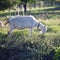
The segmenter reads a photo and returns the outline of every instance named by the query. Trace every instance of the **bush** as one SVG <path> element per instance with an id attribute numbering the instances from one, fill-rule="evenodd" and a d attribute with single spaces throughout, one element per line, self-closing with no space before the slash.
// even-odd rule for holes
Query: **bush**
<path id="1" fill-rule="evenodd" d="M 55 60 L 60 60 L 60 49 L 59 47 L 56 51 L 56 53 L 54 59 Z"/>

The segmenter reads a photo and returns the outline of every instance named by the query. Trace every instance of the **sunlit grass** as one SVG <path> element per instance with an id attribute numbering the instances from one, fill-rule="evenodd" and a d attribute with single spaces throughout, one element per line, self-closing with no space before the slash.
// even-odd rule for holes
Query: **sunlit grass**
<path id="1" fill-rule="evenodd" d="M 49 19 L 45 20 L 41 21 L 43 20 L 38 20 L 45 24 L 49 26 L 60 26 L 60 20 L 58 19 L 53 20 L 55 19 Z"/>

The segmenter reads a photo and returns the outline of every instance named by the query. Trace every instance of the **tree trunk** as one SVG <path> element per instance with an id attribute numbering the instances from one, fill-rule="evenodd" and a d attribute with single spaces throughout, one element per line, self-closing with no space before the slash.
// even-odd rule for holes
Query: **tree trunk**
<path id="1" fill-rule="evenodd" d="M 25 13 L 27 10 L 27 3 L 25 3 L 23 4 L 24 10 Z"/>

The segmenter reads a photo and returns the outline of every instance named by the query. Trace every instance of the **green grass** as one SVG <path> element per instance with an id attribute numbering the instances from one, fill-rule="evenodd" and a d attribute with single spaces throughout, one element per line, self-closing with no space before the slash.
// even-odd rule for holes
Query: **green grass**
<path id="1" fill-rule="evenodd" d="M 29 15 L 33 15 L 37 18 L 44 19 L 45 18 L 50 19 L 54 18 L 52 19 L 56 19 L 60 18 L 60 10 L 58 8 L 60 7 L 44 7 L 40 8 L 37 9 L 35 7 L 34 9 L 30 9 L 24 14 Z M 0 17 L 6 17 L 7 19 L 7 16 L 15 15 L 15 13 L 18 13 L 14 10 L 7 10 L 3 11 L 0 11 Z M 23 15 L 23 11 L 19 11 L 21 12 L 18 14 Z M 47 14 L 47 15 L 46 16 L 46 14 Z M 44 17 L 44 15 L 45 15 L 45 16 Z"/>
<path id="2" fill-rule="evenodd" d="M 49 35 L 53 35 L 56 36 L 54 35 L 60 36 L 59 34 L 60 32 L 60 24 L 59 20 L 38 20 L 40 21 L 47 26 L 47 30 L 46 34 L 42 35 L 38 33 L 40 32 L 36 29 L 33 30 L 32 38 L 30 40 L 34 42 L 39 42 L 39 40 L 43 40 L 41 39 L 46 40 L 44 39 L 49 40 L 46 38 L 47 36 L 52 37 Z M 29 41 L 29 31 L 28 30 L 30 29 L 24 29 L 22 30 L 14 30 L 12 33 L 12 35 L 10 39 L 12 38 L 14 41 L 14 39 L 16 40 L 20 40 L 23 41 L 21 40 L 25 41 Z M 8 26 L 5 28 L 0 28 L 0 37 L 1 41 L 4 40 L 6 40 L 6 38 L 8 38 L 7 34 L 9 29 L 8 30 Z M 3 37 L 3 38 L 2 39 L 2 37 Z M 53 38 L 54 38 L 54 37 L 53 36 Z M 60 38 L 60 37 L 59 36 L 59 38 Z M 8 41 L 9 40 L 7 40 L 7 41 Z M 20 43 L 21 43 L 21 42 L 20 41 Z"/>
<path id="3" fill-rule="evenodd" d="M 39 31 L 36 29 L 33 30 L 33 33 L 31 38 L 29 38 L 29 31 L 28 30 L 30 29 L 18 30 L 14 30 L 12 33 L 11 37 L 8 37 L 7 33 L 9 29 L 8 30 L 8 26 L 5 28 L 0 28 L 0 46 L 4 48 L 9 49 L 19 48 L 19 49 L 27 51 L 27 50 L 31 51 L 31 55 L 36 55 L 37 54 L 39 60 L 41 57 L 40 55 L 45 55 L 49 54 L 52 50 L 60 46 L 60 24 L 59 20 L 40 20 L 39 18 L 39 22 L 40 21 L 47 26 L 48 30 L 47 30 L 46 34 L 39 34 Z M 37 57 L 33 57 L 34 59 Z M 5 21 L 4 20 L 4 22 L 5 22 Z M 47 24 L 47 22 L 48 22 L 48 23 Z M 54 22 L 56 23 L 53 23 Z M 26 52 L 26 54 L 27 54 L 27 53 Z M 26 57 L 26 59 L 27 59 L 27 58 Z M 29 59 L 30 59 L 30 58 L 29 57 Z"/>
<path id="4" fill-rule="evenodd" d="M 35 28 L 34 29 L 32 35 L 31 39 L 30 37 L 29 39 L 29 29 L 18 30 L 14 30 L 12 33 L 11 37 L 8 37 L 7 32 L 8 34 L 9 28 L 8 24 L 5 28 L 0 28 L 0 46 L 4 47 L 5 48 L 12 48 L 16 47 L 22 49 L 23 51 L 23 49 L 27 50 L 27 49 L 31 51 L 33 55 L 34 54 L 38 54 L 39 58 L 41 54 L 49 54 L 49 53 L 51 50 L 60 46 L 60 15 L 59 14 L 49 14 L 48 15 L 49 18 L 47 19 L 43 19 L 40 17 L 41 11 L 42 13 L 46 12 L 47 9 L 48 12 L 48 8 L 46 8 L 46 10 L 42 9 L 43 10 L 38 9 L 40 10 L 34 10 L 28 11 L 27 15 L 31 14 L 30 13 L 36 17 L 39 21 L 40 22 L 41 22 L 47 26 L 47 30 L 46 34 L 40 34 L 38 30 Z M 3 23 L 5 23 L 7 19 L 6 17 L 3 17 L 4 16 L 2 15 L 7 16 L 7 13 L 5 12 L 1 12 L 0 14 L 2 17 L 2 18 L 0 18 L 1 19 L 2 19 Z M 60 11 L 54 11 L 54 12 L 56 12 L 60 13 Z M 49 13 L 51 12 L 52 13 L 53 11 L 50 11 L 49 9 Z M 9 12 L 8 15 L 9 17 Z"/>

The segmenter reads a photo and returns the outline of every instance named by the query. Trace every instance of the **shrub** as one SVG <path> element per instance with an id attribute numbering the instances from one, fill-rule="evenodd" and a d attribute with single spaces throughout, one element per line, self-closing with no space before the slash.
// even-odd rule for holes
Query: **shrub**
<path id="1" fill-rule="evenodd" d="M 56 51 L 56 53 L 54 59 L 55 60 L 60 60 L 60 49 L 59 47 Z"/>

